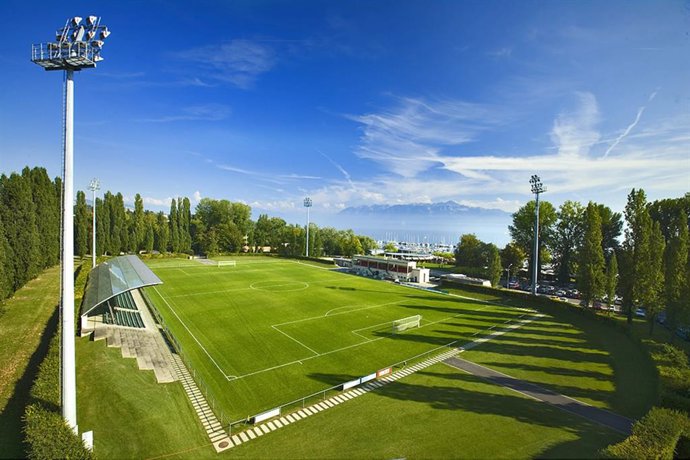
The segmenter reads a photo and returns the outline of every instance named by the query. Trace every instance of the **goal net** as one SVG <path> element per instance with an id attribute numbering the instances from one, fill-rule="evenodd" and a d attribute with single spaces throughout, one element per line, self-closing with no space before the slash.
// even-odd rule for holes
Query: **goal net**
<path id="1" fill-rule="evenodd" d="M 401 332 L 408 329 L 415 327 L 420 327 L 421 323 L 422 316 L 420 315 L 413 316 L 393 321 L 392 326 L 392 332 L 395 333 Z"/>
<path id="2" fill-rule="evenodd" d="M 236 261 L 232 260 L 228 260 L 226 261 L 218 261 L 217 264 L 218 267 L 228 266 L 235 267 L 236 265 Z"/>

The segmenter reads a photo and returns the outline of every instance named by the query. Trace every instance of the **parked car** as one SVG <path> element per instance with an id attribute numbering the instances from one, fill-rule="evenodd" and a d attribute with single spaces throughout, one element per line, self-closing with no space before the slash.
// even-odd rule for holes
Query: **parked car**
<path id="1" fill-rule="evenodd" d="M 635 310 L 635 316 L 643 318 L 647 317 L 646 316 L 646 310 L 643 308 L 639 308 Z"/>
<path id="2" fill-rule="evenodd" d="M 565 297 L 566 293 L 565 290 L 561 289 L 560 289 L 555 292 L 555 295 L 561 297 Z"/>

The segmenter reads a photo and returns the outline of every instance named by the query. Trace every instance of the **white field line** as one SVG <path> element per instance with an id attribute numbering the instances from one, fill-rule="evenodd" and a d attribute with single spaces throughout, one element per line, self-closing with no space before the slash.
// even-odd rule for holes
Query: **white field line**
<path id="1" fill-rule="evenodd" d="M 289 338 L 318 356 L 320 354 L 314 350 L 303 343 L 297 339 L 291 336 L 278 328 L 274 326 L 271 326 L 273 329 L 279 332 Z"/>
<path id="2" fill-rule="evenodd" d="M 167 300 L 163 296 L 158 290 L 156 286 L 153 287 L 155 291 L 161 298 L 166 304 L 170 310 L 176 317 L 183 326 L 205 353 L 217 368 L 222 375 L 227 379 L 228 375 L 224 372 L 215 360 L 201 343 L 175 311 Z"/>
<path id="3" fill-rule="evenodd" d="M 381 337 L 360 343 L 351 345 L 319 354 L 317 355 L 295 360 L 287 363 L 285 363 L 267 368 L 237 376 L 231 376 L 225 377 L 230 381 L 236 380 L 255 375 L 273 370 L 291 365 L 292 365 L 320 357 L 339 352 L 348 349 L 371 343 L 380 340 L 384 339 L 386 337 Z"/>
<path id="4" fill-rule="evenodd" d="M 254 289 L 250 287 L 246 287 L 244 288 L 237 288 L 229 289 L 214 291 L 207 291 L 195 293 L 183 294 L 174 295 L 168 296 L 169 299 L 176 298 L 184 297 L 188 297 L 204 295 L 224 293 L 229 292 L 249 290 Z"/>
<path id="5" fill-rule="evenodd" d="M 339 310 L 348 308 L 353 309 L 341 313 L 337 313 L 334 315 L 341 314 L 355 312 L 363 310 L 401 303 L 406 300 L 399 300 L 401 301 L 391 302 L 381 304 L 366 306 L 367 307 L 355 308 L 359 305 L 348 305 L 340 307 L 334 308 L 326 312 L 324 316 L 329 316 L 333 312 Z M 313 318 L 318 318 L 317 316 Z"/>
<path id="6" fill-rule="evenodd" d="M 291 260 L 292 263 L 300 264 L 300 265 L 323 270 L 329 270 L 329 271 L 342 267 L 332 267 L 328 268 L 326 267 L 322 267 L 315 265 L 303 263 L 301 261 L 297 261 Z"/>

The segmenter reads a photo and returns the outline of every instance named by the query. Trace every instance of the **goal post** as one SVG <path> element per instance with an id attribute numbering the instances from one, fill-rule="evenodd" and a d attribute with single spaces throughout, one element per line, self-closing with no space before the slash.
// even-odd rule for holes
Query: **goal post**
<path id="1" fill-rule="evenodd" d="M 408 329 L 415 327 L 420 327 L 421 323 L 422 315 L 415 315 L 409 317 L 392 321 L 392 332 L 395 333 L 401 332 Z"/>
<path id="2" fill-rule="evenodd" d="M 217 261 L 217 266 L 219 267 L 228 266 L 235 267 L 236 265 L 236 261 L 232 260 L 226 260 L 224 261 Z"/>

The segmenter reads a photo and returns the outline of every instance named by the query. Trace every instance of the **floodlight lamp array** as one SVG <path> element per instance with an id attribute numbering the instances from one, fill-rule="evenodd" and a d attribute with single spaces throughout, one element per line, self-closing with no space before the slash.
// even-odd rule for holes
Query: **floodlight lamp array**
<path id="1" fill-rule="evenodd" d="M 546 189 L 541 182 L 541 181 L 538 175 L 532 175 L 530 181 L 529 181 L 531 185 L 531 192 L 534 194 L 538 194 L 543 193 L 547 190 Z"/>
<path id="2" fill-rule="evenodd" d="M 92 179 L 89 185 L 89 190 L 95 191 L 100 189 L 100 184 L 98 179 L 97 178 L 93 178 L 95 179 Z"/>
<path id="3" fill-rule="evenodd" d="M 78 70 L 95 67 L 97 62 L 103 61 L 101 53 L 105 39 L 111 34 L 107 26 L 100 24 L 101 18 L 90 14 L 84 21 L 81 17 L 76 16 L 67 20 L 64 26 L 56 31 L 56 41 L 32 45 L 32 61 L 48 70 Z"/>
<path id="4" fill-rule="evenodd" d="M 306 208 L 312 207 L 312 202 L 311 198 L 307 197 L 304 200 L 304 207 L 308 207 Z"/>

